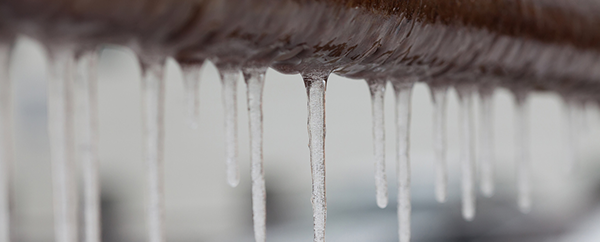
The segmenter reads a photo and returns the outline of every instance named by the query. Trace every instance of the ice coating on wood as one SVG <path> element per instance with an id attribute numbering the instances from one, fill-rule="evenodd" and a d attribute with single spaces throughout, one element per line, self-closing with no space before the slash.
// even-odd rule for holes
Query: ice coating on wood
<path id="1" fill-rule="evenodd" d="M 222 85 L 222 97 L 224 106 L 225 122 L 225 135 L 226 165 L 227 181 L 230 186 L 235 187 L 239 184 L 240 178 L 238 155 L 238 144 L 237 101 L 237 85 L 239 77 L 239 70 L 231 68 L 219 68 L 219 72 Z"/>
<path id="2" fill-rule="evenodd" d="M 144 159 L 146 167 L 148 187 L 148 203 L 147 208 L 148 230 L 148 236 L 149 242 L 162 242 L 166 241 L 164 219 L 164 153 L 164 109 L 165 93 L 164 70 L 164 59 L 154 60 L 147 60 L 143 58 L 140 59 L 142 70 L 142 112 L 144 143 Z"/>
<path id="3" fill-rule="evenodd" d="M 251 68 L 242 70 L 247 86 L 247 99 L 249 119 L 251 162 L 252 198 L 252 206 L 255 242 L 266 242 L 266 196 L 265 181 L 263 165 L 263 121 L 262 98 L 264 84 L 265 78 L 266 68 Z"/>
<path id="4" fill-rule="evenodd" d="M 81 53 L 77 58 L 77 77 L 75 81 L 75 104 L 77 107 L 75 111 L 75 116 L 78 129 L 76 137 L 76 146 L 79 154 L 77 158 L 82 167 L 83 192 L 84 242 L 101 242 L 100 201 L 100 191 L 98 161 L 98 134 L 97 85 L 97 69 L 98 52 L 94 50 L 90 50 Z"/>
<path id="5" fill-rule="evenodd" d="M 7 242 L 11 241 L 12 236 L 11 231 L 12 213 L 11 209 L 12 197 L 12 171 L 14 155 L 13 130 L 12 81 L 9 75 L 9 63 L 12 47 L 12 43 L 0 41 L 0 241 Z"/>
<path id="6" fill-rule="evenodd" d="M 516 113 L 515 118 L 515 154 L 517 170 L 517 178 L 518 204 L 519 208 L 522 213 L 529 213 L 532 205 L 531 198 L 531 162 L 529 152 L 529 114 L 527 99 L 527 93 L 516 92 L 515 95 L 515 109 Z"/>
<path id="7" fill-rule="evenodd" d="M 74 57 L 74 51 L 69 47 L 50 47 L 48 52 L 49 56 L 49 66 L 50 76 L 48 86 L 48 128 L 50 143 L 50 149 L 52 169 L 54 204 L 55 238 L 57 242 L 74 242 L 78 241 L 77 202 L 76 190 L 75 166 L 74 161 L 75 157 L 74 140 L 73 95 L 73 79 L 75 75 Z"/>
<path id="8" fill-rule="evenodd" d="M 437 201 L 441 203 L 445 202 L 447 198 L 447 194 L 448 172 L 446 155 L 447 143 L 446 123 L 447 97 L 447 92 L 448 88 L 445 86 L 434 86 L 430 85 L 430 89 L 434 108 L 433 113 L 433 146 L 435 158 L 435 196 Z"/>
<path id="9" fill-rule="evenodd" d="M 475 212 L 476 197 L 475 186 L 475 147 L 474 130 L 475 128 L 473 112 L 473 97 L 474 91 L 472 86 L 457 86 L 456 88 L 459 98 L 459 137 L 462 180 L 461 179 L 462 199 L 462 215 L 465 220 L 470 221 L 474 220 Z"/>
<path id="10" fill-rule="evenodd" d="M 411 228 L 410 224 L 411 218 L 411 197 L 410 182 L 411 178 L 410 161 L 410 121 L 412 88 L 415 83 L 411 80 L 397 80 L 392 81 L 395 91 L 396 101 L 397 157 L 398 201 L 397 205 L 399 242 L 409 242 L 411 235 Z"/>
<path id="11" fill-rule="evenodd" d="M 480 188 L 483 195 L 490 198 L 494 192 L 494 165 L 495 161 L 494 154 L 493 129 L 493 90 L 482 90 L 479 92 L 480 96 L 480 145 L 479 149 L 480 173 L 481 178 L 480 183 Z"/>
<path id="12" fill-rule="evenodd" d="M 387 82 L 383 79 L 367 79 L 371 95 L 372 109 L 373 135 L 373 148 L 374 152 L 375 174 L 376 196 L 377 205 L 381 208 L 385 208 L 388 203 L 388 188 L 385 167 L 385 136 L 384 113 L 384 96 Z"/>
<path id="13" fill-rule="evenodd" d="M 325 177 L 325 136 L 326 132 L 325 125 L 325 99 L 326 83 L 328 74 L 311 74 L 303 75 L 304 82 L 306 87 L 308 98 L 308 120 L 307 124 L 309 137 L 310 160 L 312 179 L 312 193 L 311 200 L 313 208 L 313 222 L 314 242 L 325 242 L 325 229 L 327 213 Z"/>
<path id="14" fill-rule="evenodd" d="M 184 92 L 184 109 L 186 122 L 189 124 L 192 129 L 197 129 L 199 124 L 200 114 L 200 91 L 199 87 L 200 79 L 200 73 L 202 69 L 202 63 L 198 63 L 194 64 L 182 64 L 181 66 L 183 78 Z"/>

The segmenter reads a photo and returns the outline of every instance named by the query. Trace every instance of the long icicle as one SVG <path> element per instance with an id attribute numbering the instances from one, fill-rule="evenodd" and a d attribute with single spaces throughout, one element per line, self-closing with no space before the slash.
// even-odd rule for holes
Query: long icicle
<path id="1" fill-rule="evenodd" d="M 146 64 L 142 58 L 142 100 L 144 140 L 144 158 L 147 169 L 147 179 L 149 191 L 149 197 L 147 209 L 149 242 L 165 242 L 164 214 L 164 183 L 163 179 L 164 167 L 163 155 L 164 129 L 164 103 L 165 95 L 164 68 L 165 60 L 155 60 Z"/>
<path id="2" fill-rule="evenodd" d="M 303 75 L 304 82 L 307 90 L 308 100 L 308 122 L 307 122 L 309 137 L 310 158 L 312 179 L 312 193 L 311 200 L 313 208 L 313 220 L 314 242 L 325 242 L 325 236 L 326 214 L 327 211 L 326 198 L 325 173 L 325 98 L 326 84 L 328 75 L 312 75 Z"/>
<path id="3" fill-rule="evenodd" d="M 250 69 L 244 69 L 243 73 L 245 81 L 247 85 L 247 101 L 249 113 L 249 121 L 251 144 L 250 142 L 251 156 L 251 168 L 252 190 L 252 205 L 255 242 L 266 242 L 266 193 L 263 163 L 263 121 L 262 98 L 266 68 L 252 68 Z"/>
<path id="4" fill-rule="evenodd" d="M 199 124 L 200 114 L 199 106 L 200 104 L 200 96 L 199 91 L 200 75 L 202 67 L 202 63 L 198 63 L 196 64 L 182 64 L 181 67 L 183 76 L 184 92 L 184 107 L 185 117 L 187 122 L 192 129 L 197 129 Z"/>
<path id="5" fill-rule="evenodd" d="M 12 81 L 9 75 L 9 63 L 12 47 L 12 43 L 4 42 L 0 42 L 0 242 L 10 242 L 12 236 L 11 232 L 12 212 L 11 208 L 12 200 L 12 181 L 13 173 L 12 171 L 14 155 L 13 130 Z"/>
<path id="6" fill-rule="evenodd" d="M 50 73 L 50 79 L 48 85 L 48 128 L 50 143 L 51 158 L 53 177 L 55 236 L 57 242 L 76 242 L 78 238 L 77 205 L 74 156 L 74 146 L 73 113 L 72 100 L 73 96 L 72 89 L 74 74 L 74 53 L 72 49 L 68 48 L 58 48 L 56 47 L 49 50 L 50 65 L 49 69 Z"/>
<path id="7" fill-rule="evenodd" d="M 410 182 L 411 178 L 410 171 L 410 126 L 412 89 L 414 84 L 412 81 L 401 81 L 392 82 L 395 90 L 396 102 L 397 156 L 398 202 L 397 210 L 399 226 L 398 232 L 400 242 L 409 242 L 411 235 L 411 228 L 410 224 L 411 218 L 411 195 Z"/>
<path id="8" fill-rule="evenodd" d="M 76 120 L 80 125 L 76 142 L 80 152 L 79 157 L 82 169 L 83 187 L 84 242 L 101 242 L 100 205 L 100 189 L 98 169 L 98 149 L 97 145 L 98 141 L 97 112 L 97 74 L 96 70 L 97 66 L 98 52 L 94 50 L 83 52 L 78 58 L 78 77 L 76 80 L 76 102 L 82 106 L 76 110 Z"/>
<path id="9" fill-rule="evenodd" d="M 482 194 L 487 197 L 492 197 L 495 189 L 494 184 L 494 165 L 495 161 L 494 156 L 493 129 L 493 94 L 491 88 L 490 90 L 484 89 L 486 90 L 480 90 L 480 143 L 480 152 L 479 157 L 481 166 L 480 169 L 481 180 L 480 187 Z"/>
<path id="10" fill-rule="evenodd" d="M 474 131 L 475 127 L 473 113 L 473 92 L 472 87 L 468 86 L 463 87 L 457 87 L 460 106 L 459 134 L 461 151 L 462 188 L 462 214 L 464 219 L 468 221 L 473 221 L 475 214 L 475 205 L 476 201 L 475 184 L 475 166 L 474 145 L 475 141 L 474 136 Z"/>
<path id="11" fill-rule="evenodd" d="M 235 187 L 239 184 L 240 178 L 238 155 L 238 145 L 237 100 L 237 84 L 239 77 L 239 70 L 230 68 L 219 68 L 222 86 L 222 94 L 224 106 L 225 120 L 226 161 L 227 169 L 227 179 L 228 183 L 231 187 Z"/>
<path id="12" fill-rule="evenodd" d="M 516 113 L 515 118 L 515 143 L 517 171 L 518 207 L 522 213 L 530 213 L 532 203 L 531 200 L 531 163 L 529 155 L 529 116 L 526 93 L 517 92 L 515 95 Z"/>
<path id="13" fill-rule="evenodd" d="M 384 113 L 384 98 L 387 80 L 381 79 L 368 79 L 367 82 L 368 83 L 371 95 L 372 106 L 373 136 L 374 157 L 375 169 L 376 198 L 377 204 L 380 208 L 385 208 L 388 203 L 388 189 L 385 165 L 385 136 Z"/>
<path id="14" fill-rule="evenodd" d="M 448 90 L 447 86 L 430 86 L 431 95 L 434 107 L 433 120 L 433 143 L 435 158 L 435 196 L 437 201 L 441 203 L 445 202 L 447 198 L 447 190 L 448 172 L 446 156 L 447 143 L 446 132 L 446 128 L 447 90 Z"/>

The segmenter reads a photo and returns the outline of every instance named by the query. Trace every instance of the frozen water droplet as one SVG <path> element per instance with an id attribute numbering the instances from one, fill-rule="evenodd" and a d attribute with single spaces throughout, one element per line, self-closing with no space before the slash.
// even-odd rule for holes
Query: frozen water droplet
<path id="1" fill-rule="evenodd" d="M 144 159 L 146 164 L 149 193 L 148 210 L 149 242 L 165 242 L 164 216 L 164 163 L 163 158 L 164 144 L 164 104 L 165 96 L 164 67 L 165 63 L 164 59 L 149 61 L 141 59 L 142 72 L 142 98 L 144 145 Z"/>
<path id="2" fill-rule="evenodd" d="M 83 52 L 77 59 L 77 67 L 78 73 L 75 87 L 75 105 L 79 105 L 75 112 L 75 117 L 78 124 L 78 131 L 76 137 L 76 142 L 79 153 L 78 159 L 80 160 L 82 169 L 83 190 L 84 232 L 84 242 L 100 242 L 100 188 L 98 175 L 98 154 L 97 139 L 98 135 L 97 118 L 97 74 L 96 69 L 98 54 L 96 50 Z"/>
<path id="3" fill-rule="evenodd" d="M 495 161 L 494 156 L 493 129 L 493 94 L 492 90 L 482 90 L 480 93 L 480 148 L 480 152 L 479 157 L 481 166 L 480 169 L 481 180 L 480 187 L 482 194 L 487 197 L 493 196 L 494 190 L 494 165 Z"/>
<path id="4" fill-rule="evenodd" d="M 527 98 L 526 93 L 515 93 L 516 114 L 515 125 L 515 143 L 517 170 L 518 205 L 521 212 L 524 213 L 528 213 L 531 209 L 531 164 L 529 154 L 529 126 Z"/>
<path id="5" fill-rule="evenodd" d="M 310 158 L 312 179 L 312 193 L 311 200 L 313 208 L 313 220 L 314 242 L 325 242 L 325 231 L 327 207 L 326 201 L 325 172 L 325 99 L 326 83 L 328 74 L 320 75 L 316 74 L 314 75 L 310 74 L 308 75 L 303 75 L 308 97 L 308 123 Z"/>
<path id="6" fill-rule="evenodd" d="M 388 188 L 385 167 L 385 136 L 384 113 L 384 98 L 386 86 L 386 81 L 382 79 L 368 79 L 367 82 L 370 89 L 372 105 L 373 125 L 373 142 L 374 150 L 376 195 L 377 205 L 381 208 L 385 208 L 388 203 Z"/>
<path id="7" fill-rule="evenodd" d="M 14 154 L 13 131 L 12 85 L 9 73 L 9 68 L 10 56 L 12 48 L 12 43 L 0 42 L 0 241 L 11 242 L 11 219 L 12 215 L 11 206 L 12 200 L 11 187 L 13 174 L 12 173 Z"/>
<path id="8" fill-rule="evenodd" d="M 239 77 L 239 69 L 223 68 L 219 68 L 222 86 L 222 94 L 224 106 L 225 120 L 225 139 L 226 143 L 225 147 L 226 151 L 227 179 L 229 185 L 235 187 L 238 185 L 240 180 L 238 158 L 238 138 L 237 115 L 237 84 Z"/>
<path id="9" fill-rule="evenodd" d="M 264 173 L 263 166 L 263 122 L 262 99 L 266 68 L 253 68 L 251 69 L 244 69 L 243 73 L 247 86 L 247 101 L 249 113 L 249 121 L 251 144 L 250 143 L 251 155 L 251 168 L 252 190 L 252 205 L 255 242 L 266 242 L 266 194 Z"/>
<path id="10" fill-rule="evenodd" d="M 200 95 L 199 91 L 200 75 L 202 67 L 202 62 L 197 64 L 182 64 L 181 66 L 183 78 L 184 90 L 184 109 L 186 120 L 192 129 L 197 129 L 199 124 L 200 115 L 200 111 L 199 107 L 200 103 Z"/>
<path id="11" fill-rule="evenodd" d="M 398 189 L 398 208 L 397 208 L 399 227 L 398 233 L 400 242 L 409 242 L 411 235 L 411 197 L 410 182 L 411 178 L 410 171 L 410 125 L 412 88 L 415 83 L 411 80 L 399 81 L 392 82 L 395 90 L 396 102 L 397 155 L 397 167 Z"/>
<path id="12" fill-rule="evenodd" d="M 434 107 L 433 120 L 433 145 L 435 157 L 435 192 L 436 200 L 441 203 L 445 202 L 447 198 L 447 179 L 448 173 L 446 155 L 447 144 L 446 133 L 446 114 L 447 92 L 448 88 L 445 86 L 430 86 L 431 95 Z"/>
<path id="13" fill-rule="evenodd" d="M 462 177 L 461 185 L 462 187 L 462 214 L 464 219 L 468 221 L 473 221 L 475 214 L 475 205 L 476 201 L 475 190 L 475 157 L 474 150 L 475 146 L 474 131 L 475 127 L 473 113 L 473 95 L 474 91 L 471 86 L 460 86 L 456 88 L 459 98 L 459 113 L 459 130 L 460 150 Z"/>
<path id="14" fill-rule="evenodd" d="M 50 76 L 48 86 L 48 128 L 50 143 L 53 183 L 54 203 L 55 237 L 57 242 L 76 242 L 78 237 L 76 182 L 74 158 L 75 154 L 74 145 L 73 90 L 73 78 L 75 77 L 74 58 L 74 51 L 70 48 L 64 48 L 54 47 L 49 49 L 49 65 Z"/>

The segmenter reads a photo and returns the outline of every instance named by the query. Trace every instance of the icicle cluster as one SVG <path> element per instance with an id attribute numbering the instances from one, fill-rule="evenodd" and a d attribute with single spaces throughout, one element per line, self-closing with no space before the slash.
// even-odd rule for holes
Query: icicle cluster
<path id="1" fill-rule="evenodd" d="M 97 105 L 97 80 L 96 65 L 99 55 L 95 48 L 82 50 L 69 46 L 49 46 L 49 126 L 55 207 L 55 233 L 57 242 L 76 242 L 82 230 L 85 242 L 100 242 L 101 238 L 99 197 Z M 251 156 L 252 206 L 255 242 L 266 242 L 266 193 L 263 160 L 263 120 L 262 99 L 267 65 L 255 66 L 217 65 L 221 79 L 224 110 L 226 150 L 225 158 L 227 183 L 235 188 L 241 180 L 238 159 L 237 85 L 241 71 L 246 84 Z M 376 204 L 383 209 L 388 205 L 388 186 L 385 168 L 385 151 L 384 98 L 388 81 L 393 86 L 395 95 L 396 152 L 398 193 L 397 208 L 399 242 L 411 241 L 411 175 L 410 142 L 411 98 L 414 84 L 421 79 L 418 75 L 407 78 L 375 78 L 367 79 L 372 101 L 373 149 L 375 169 Z M 469 221 L 475 219 L 478 178 L 482 194 L 487 197 L 493 196 L 494 189 L 493 89 L 479 89 L 473 84 L 455 85 L 459 102 L 459 136 L 460 144 L 462 216 Z M 144 146 L 144 160 L 146 167 L 148 194 L 147 208 L 148 238 L 151 242 L 166 242 L 164 192 L 164 148 L 165 56 L 140 56 Z M 315 242 L 324 242 L 327 213 L 325 154 L 325 96 L 329 71 L 311 70 L 302 73 L 307 95 L 309 147 L 312 182 L 313 229 Z M 10 241 L 11 164 L 13 158 L 11 88 L 8 67 L 11 45 L 0 42 L 0 175 L 0 241 Z M 522 213 L 528 213 L 532 206 L 532 170 L 529 152 L 529 136 L 527 92 L 518 89 L 515 93 L 515 128 L 517 203 Z M 447 94 L 451 84 L 429 83 L 433 107 L 433 142 L 435 185 L 435 197 L 438 202 L 446 202 L 448 195 L 448 182 L 446 122 Z M 186 119 L 191 128 L 199 127 L 199 80 L 203 59 L 192 64 L 182 64 Z M 584 120 L 581 102 L 565 97 L 570 147 L 568 167 L 572 170 L 576 165 L 578 127 Z M 83 229 L 78 228 L 76 168 L 80 162 L 83 185 Z M 478 146 L 475 141 L 474 98 L 478 90 L 480 99 L 480 129 Z M 476 147 L 480 153 L 476 157 Z"/>

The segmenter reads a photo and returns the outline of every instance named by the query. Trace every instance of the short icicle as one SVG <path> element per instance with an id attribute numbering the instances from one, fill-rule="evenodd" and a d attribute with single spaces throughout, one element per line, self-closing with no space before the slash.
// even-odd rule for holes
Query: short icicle
<path id="1" fill-rule="evenodd" d="M 147 179 L 149 191 L 147 210 L 148 228 L 148 236 L 149 242 L 165 242 L 164 208 L 164 160 L 163 154 L 164 148 L 164 108 L 165 92 L 164 71 L 165 59 L 141 59 L 141 60 L 142 76 L 142 108 L 143 112 L 144 158 L 147 169 Z"/>
<path id="2" fill-rule="evenodd" d="M 492 197 L 495 189 L 494 184 L 494 165 L 495 161 L 494 156 L 493 129 L 493 89 L 484 89 L 479 91 L 480 101 L 480 140 L 479 157 L 481 166 L 480 167 L 480 173 L 481 177 L 480 186 L 481 191 L 484 196 L 488 197 Z"/>
<path id="3" fill-rule="evenodd" d="M 375 168 L 376 199 L 378 207 L 385 208 L 388 203 L 388 189 L 385 165 L 385 136 L 384 113 L 384 98 L 387 81 L 382 79 L 368 79 L 367 82 L 369 86 L 371 95 L 372 107 L 373 135 L 374 158 Z"/>
<path id="4" fill-rule="evenodd" d="M 76 242 L 78 239 L 77 202 L 77 192 L 75 164 L 73 101 L 73 79 L 75 76 L 75 52 L 69 47 L 59 46 L 53 46 L 49 48 L 49 65 L 50 77 L 48 85 L 48 128 L 50 143 L 53 185 L 54 201 L 55 240 L 58 242 Z"/>
<path id="5" fill-rule="evenodd" d="M 235 187 L 239 184 L 240 178 L 238 155 L 238 147 L 237 98 L 237 84 L 239 77 L 239 70 L 235 68 L 228 68 L 220 67 L 219 70 L 222 86 L 222 95 L 224 107 L 225 119 L 225 136 L 226 146 L 225 144 L 226 154 L 227 178 L 228 183 L 231 187 Z"/>
<path id="6" fill-rule="evenodd" d="M 475 188 L 475 155 L 474 150 L 475 146 L 474 131 L 475 128 L 473 112 L 473 97 L 474 91 L 471 86 L 462 86 L 456 88 L 459 98 L 460 111 L 459 118 L 459 130 L 460 150 L 462 177 L 461 185 L 462 189 L 462 214 L 464 219 L 468 221 L 473 221 L 475 214 L 476 195 Z"/>
<path id="7" fill-rule="evenodd" d="M 523 92 L 515 92 L 515 112 L 516 110 L 515 119 L 515 149 L 517 172 L 518 205 L 521 212 L 524 213 L 529 213 L 532 205 L 531 198 L 531 163 L 529 155 L 529 116 L 527 101 L 527 94 Z"/>
<path id="8" fill-rule="evenodd" d="M 199 124 L 200 114 L 199 106 L 200 104 L 200 95 L 199 91 L 200 75 L 202 67 L 202 62 L 194 64 L 182 64 L 181 66 L 183 78 L 184 92 L 184 105 L 185 119 L 189 126 L 193 129 L 197 129 Z"/>
<path id="9" fill-rule="evenodd" d="M 314 242 L 325 242 L 325 231 L 327 207 L 326 200 L 325 171 L 325 98 L 326 85 L 328 74 L 309 73 L 302 76 L 303 77 L 307 92 L 308 98 L 308 122 L 307 122 L 309 137 L 310 160 L 312 179 L 312 193 L 311 200 L 313 208 L 313 222 Z"/>
<path id="10" fill-rule="evenodd" d="M 448 172 L 446 156 L 447 143 L 446 132 L 446 128 L 447 90 L 448 90 L 447 86 L 430 86 L 432 101 L 434 106 L 433 117 L 433 145 L 435 157 L 435 196 L 437 201 L 441 203 L 445 202 L 447 198 L 447 190 Z"/>
<path id="11" fill-rule="evenodd" d="M 97 118 L 98 114 L 97 107 L 97 69 L 98 52 L 94 50 L 82 52 L 77 59 L 78 75 L 76 81 L 75 90 L 76 96 L 74 105 L 81 105 L 76 109 L 75 116 L 79 128 L 76 139 L 76 144 L 79 151 L 79 159 L 82 167 L 83 189 L 84 242 L 101 242 L 100 205 L 100 189 L 98 169 L 98 133 Z"/>
<path id="12" fill-rule="evenodd" d="M 579 161 L 579 157 L 578 153 L 579 149 L 579 138 L 580 133 L 579 128 L 579 124 L 576 101 L 570 97 L 563 97 L 563 106 L 565 115 L 566 133 L 565 144 L 567 156 L 566 157 L 566 161 L 565 170 L 567 174 L 572 174 L 577 169 Z"/>
<path id="13" fill-rule="evenodd" d="M 0 44 L 0 242 L 10 242 L 12 236 L 11 232 L 12 212 L 11 208 L 12 200 L 12 181 L 13 173 L 12 171 L 14 155 L 13 129 L 12 80 L 10 79 L 9 70 L 10 57 L 12 49 L 12 43 L 2 41 Z"/>
<path id="14" fill-rule="evenodd" d="M 409 242 L 411 235 L 411 194 L 410 183 L 411 179 L 410 156 L 410 126 L 412 89 L 414 85 L 414 80 L 391 81 L 395 89 L 396 103 L 397 158 L 398 199 L 397 204 L 398 226 L 399 242 Z"/>
<path id="15" fill-rule="evenodd" d="M 265 78 L 266 68 L 248 68 L 243 70 L 244 79 L 247 85 L 247 104 L 249 112 L 249 116 L 251 160 L 252 198 L 252 205 L 255 242 L 266 242 L 266 192 L 263 165 L 263 121 L 262 98 L 264 84 Z"/>

